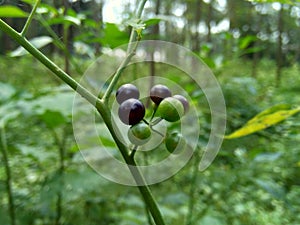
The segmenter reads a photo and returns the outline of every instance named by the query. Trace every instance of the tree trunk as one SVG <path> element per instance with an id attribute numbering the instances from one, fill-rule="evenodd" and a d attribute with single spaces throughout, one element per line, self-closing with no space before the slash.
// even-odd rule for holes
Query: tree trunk
<path id="1" fill-rule="evenodd" d="M 194 19 L 195 33 L 193 36 L 192 45 L 192 51 L 199 53 L 200 51 L 200 46 L 201 48 L 200 42 L 199 25 L 200 25 L 202 9 L 202 0 L 197 0 L 195 4 L 195 15 Z"/>
<path id="2" fill-rule="evenodd" d="M 277 43 L 278 45 L 276 59 L 277 57 L 277 61 L 276 78 L 276 84 L 277 88 L 280 84 L 282 67 L 283 67 L 283 60 L 282 43 L 283 25 L 283 18 L 284 8 L 282 3 L 281 6 L 278 16 L 278 23 L 277 27 L 278 33 L 278 38 Z"/>

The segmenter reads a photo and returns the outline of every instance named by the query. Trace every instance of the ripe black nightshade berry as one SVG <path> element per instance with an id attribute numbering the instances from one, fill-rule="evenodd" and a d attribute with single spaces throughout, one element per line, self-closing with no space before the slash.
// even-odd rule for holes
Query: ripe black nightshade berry
<path id="1" fill-rule="evenodd" d="M 120 86 L 116 93 L 116 99 L 119 104 L 120 104 L 126 100 L 131 98 L 138 99 L 140 94 L 138 89 L 135 85 L 131 84 L 125 84 L 121 86 Z"/>
<path id="2" fill-rule="evenodd" d="M 162 100 L 167 97 L 169 97 L 171 96 L 171 92 L 167 86 L 159 84 L 154 86 L 153 86 L 150 91 L 150 97 L 153 102 L 157 105 L 159 105 Z"/>
<path id="3" fill-rule="evenodd" d="M 144 118 L 145 114 L 145 108 L 143 104 L 143 103 L 136 99 L 131 98 L 129 99 L 128 99 L 123 102 L 122 103 L 119 108 L 118 113 L 120 120 L 125 124 L 130 125 L 134 125 L 138 123 Z"/>

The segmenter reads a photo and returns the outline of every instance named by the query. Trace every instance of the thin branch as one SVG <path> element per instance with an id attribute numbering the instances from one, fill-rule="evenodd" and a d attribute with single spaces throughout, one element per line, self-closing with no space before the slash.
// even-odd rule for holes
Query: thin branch
<path id="1" fill-rule="evenodd" d="M 154 198 L 148 186 L 147 185 L 143 176 L 135 162 L 128 153 L 128 149 L 126 145 L 120 140 L 116 130 L 114 129 L 113 122 L 111 119 L 111 113 L 105 101 L 99 99 L 82 86 L 76 81 L 55 64 L 36 48 L 25 38 L 21 34 L 17 32 L 2 20 L 0 18 L 0 29 L 10 36 L 50 70 L 59 78 L 67 84 L 74 90 L 89 102 L 96 107 L 111 134 L 125 161 L 126 162 L 133 177 L 144 200 L 145 204 L 147 205 L 156 224 L 157 225 L 165 225 L 162 215 Z M 107 97 L 103 98 L 107 101 L 126 63 L 128 63 L 134 53 L 133 51 L 127 59 L 121 64 L 119 74 L 117 77 L 115 74 L 113 81 L 114 83 L 109 88 L 105 95 Z M 140 5 L 137 11 L 137 15 L 140 17 L 144 6 L 147 0 L 142 0 Z"/>
<path id="2" fill-rule="evenodd" d="M 35 4 L 24 26 L 22 31 L 21 32 L 21 36 L 25 37 L 27 31 L 31 23 L 35 13 L 36 13 L 36 11 L 40 3 L 40 0 L 36 0 Z"/>
<path id="3" fill-rule="evenodd" d="M 133 56 L 135 55 L 135 51 L 137 47 L 138 43 L 139 40 L 136 40 L 136 32 L 135 28 L 132 28 L 132 29 L 128 45 L 126 58 L 124 60 L 119 67 L 113 77 L 102 99 L 106 103 L 108 102 L 109 98 L 119 79 L 121 74 L 130 61 Z M 148 0 L 142 0 L 139 5 L 136 14 L 136 18 L 139 19 L 140 19 L 145 5 L 147 1 Z"/>

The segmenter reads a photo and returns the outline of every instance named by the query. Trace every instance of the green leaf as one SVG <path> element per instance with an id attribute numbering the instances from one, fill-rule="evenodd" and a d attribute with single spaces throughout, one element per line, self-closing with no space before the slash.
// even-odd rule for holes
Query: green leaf
<path id="1" fill-rule="evenodd" d="M 40 162 L 42 162 L 46 161 L 50 159 L 54 159 L 56 158 L 56 154 L 55 152 L 47 151 L 44 148 L 40 147 L 30 146 L 21 144 L 17 144 L 16 146 L 18 150 L 19 150 L 22 155 L 31 157 L 36 160 Z"/>
<path id="2" fill-rule="evenodd" d="M 225 136 L 226 139 L 232 139 L 242 137 L 256 132 L 265 129 L 282 121 L 300 112 L 300 107 L 299 107 L 295 109 L 285 109 L 289 106 L 285 105 L 277 105 L 275 106 L 270 108 L 260 113 L 250 120 L 241 128 L 229 135 Z"/>
<path id="3" fill-rule="evenodd" d="M 33 46 L 34 46 L 39 49 L 53 42 L 53 39 L 51 37 L 47 36 L 39 36 L 41 37 L 36 37 L 30 40 L 29 40 Z M 9 53 L 9 56 L 12 57 L 18 57 L 29 54 L 23 47 L 18 47 L 17 49 Z"/>
<path id="4" fill-rule="evenodd" d="M 40 117 L 46 125 L 50 128 L 54 128 L 66 123 L 67 122 L 68 122 L 65 116 L 61 114 L 62 113 L 55 111 L 47 110 L 42 114 L 41 113 Z"/>
<path id="5" fill-rule="evenodd" d="M 28 4 L 32 5 L 37 1 L 35 0 L 21 0 L 24 2 Z"/>
<path id="6" fill-rule="evenodd" d="M 256 36 L 252 35 L 249 35 L 245 37 L 240 40 L 239 47 L 241 49 L 246 49 L 251 43 L 255 42 L 258 38 Z"/>
<path id="7" fill-rule="evenodd" d="M 274 197 L 278 199 L 284 199 L 286 194 L 283 188 L 279 185 L 273 181 L 269 181 L 265 180 L 255 179 L 254 182 L 260 187 L 266 191 Z"/>
<path id="8" fill-rule="evenodd" d="M 67 15 L 62 17 L 57 17 L 49 20 L 47 21 L 49 25 L 60 24 L 71 25 L 75 25 L 79 26 L 81 24 L 81 20 L 77 18 L 72 16 Z"/>
<path id="9" fill-rule="evenodd" d="M 20 9 L 20 8 L 13 6 L 0 6 L 0 17 L 11 18 L 23 18 L 28 16 L 28 14 Z"/>
<path id="10" fill-rule="evenodd" d="M 161 20 L 160 18 L 153 18 L 149 19 L 145 21 L 143 21 L 146 27 L 158 24 Z"/>
<path id="11" fill-rule="evenodd" d="M 128 39 L 128 33 L 125 32 L 120 30 L 117 24 L 111 23 L 107 23 L 105 24 L 104 33 L 104 37 L 100 39 L 100 41 L 102 44 L 111 48 L 114 48 L 127 43 Z"/>

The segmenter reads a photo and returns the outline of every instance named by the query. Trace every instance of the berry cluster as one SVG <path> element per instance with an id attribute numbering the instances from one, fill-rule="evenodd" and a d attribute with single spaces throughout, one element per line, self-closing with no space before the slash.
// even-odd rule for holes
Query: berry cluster
<path id="1" fill-rule="evenodd" d="M 169 122 L 176 122 L 189 111 L 189 103 L 185 97 L 181 95 L 172 95 L 171 91 L 164 85 L 159 84 L 152 87 L 150 91 L 150 97 L 154 104 L 154 108 L 150 122 L 146 121 L 145 116 L 146 110 L 144 104 L 139 100 L 140 94 L 138 88 L 132 84 L 124 84 L 116 91 L 116 99 L 119 104 L 118 114 L 121 121 L 127 125 L 131 125 L 128 131 L 128 137 L 131 143 L 137 146 L 147 143 L 151 138 L 151 134 L 154 130 L 153 126 L 159 123 L 163 119 Z M 185 145 L 185 141 L 181 133 L 176 131 L 164 136 L 165 146 L 170 153 L 174 153 L 175 148 L 183 149 Z M 159 117 L 159 120 L 153 121 L 154 116 Z"/>

